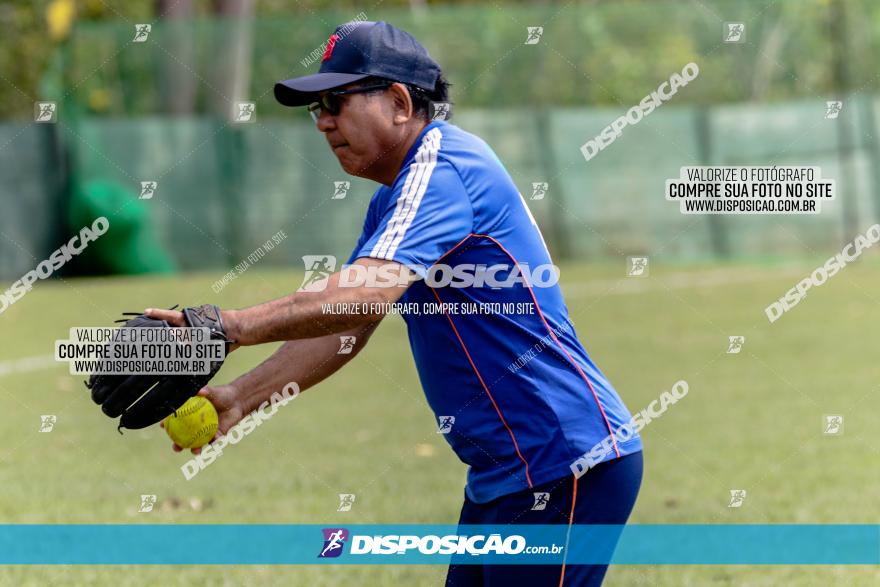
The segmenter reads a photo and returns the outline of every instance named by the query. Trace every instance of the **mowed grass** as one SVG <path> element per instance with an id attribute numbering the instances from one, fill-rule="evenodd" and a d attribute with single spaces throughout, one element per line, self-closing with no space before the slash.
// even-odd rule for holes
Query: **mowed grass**
<path id="1" fill-rule="evenodd" d="M 880 328 L 880 278 L 873 258 L 836 275 L 774 324 L 769 324 L 762 310 L 817 265 L 665 268 L 653 260 L 648 278 L 625 278 L 621 267 L 564 265 L 563 288 L 579 336 L 633 411 L 643 408 L 680 378 L 689 381 L 690 394 L 643 431 L 647 472 L 632 523 L 877 523 L 879 487 L 877 346 L 872 335 Z M 169 440 L 159 428 L 120 434 L 89 398 L 81 380 L 60 366 L 0 375 L 0 512 L 4 523 L 456 523 L 466 471 L 443 440 L 422 395 L 400 317 L 388 317 L 360 357 L 333 378 L 301 396 L 190 482 L 178 470 L 186 456 L 172 453 Z M 300 273 L 252 269 L 215 295 L 210 288 L 218 273 L 171 277 L 72 279 L 41 284 L 0 316 L 4 343 L 0 362 L 52 353 L 54 339 L 66 338 L 69 327 L 108 325 L 123 311 L 155 306 L 212 302 L 224 307 L 242 307 L 285 294 L 300 285 Z M 317 566 L 17 566 L 0 569 L 2 584 L 143 585 L 443 585 L 445 567 Z M 863 567 L 622 566 L 611 568 L 605 585 L 875 585 L 877 569 Z M 215 381 L 226 382 L 272 352 L 269 346 L 236 351 Z M 846 424 L 840 437 L 821 434 L 824 414 L 843 414 Z M 159 502 L 152 513 L 136 513 L 140 494 L 157 494 Z M 745 489 L 749 493 L 742 508 L 727 508 L 730 489 Z M 337 513 L 338 493 L 357 494 L 352 512 Z M 726 354 L 730 334 L 747 337 L 741 354 Z M 41 414 L 58 415 L 53 433 L 38 433 Z M 181 544 L 180 549 L 211 549 L 211 544 Z"/>

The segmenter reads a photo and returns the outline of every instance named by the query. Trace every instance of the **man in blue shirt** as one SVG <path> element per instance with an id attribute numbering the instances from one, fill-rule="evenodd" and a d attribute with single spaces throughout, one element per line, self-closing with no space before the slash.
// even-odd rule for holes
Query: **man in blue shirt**
<path id="1" fill-rule="evenodd" d="M 533 216 L 500 160 L 484 141 L 443 120 L 431 120 L 438 104 L 448 105 L 447 84 L 438 65 L 412 36 L 381 21 L 344 24 L 330 37 L 319 73 L 278 83 L 274 94 L 283 105 L 308 107 L 345 172 L 381 183 L 370 202 L 361 234 L 345 268 L 289 296 L 250 308 L 221 312 L 228 335 L 240 345 L 287 341 L 275 355 L 228 386 L 209 387 L 201 392 L 219 407 L 222 433 L 292 379 L 305 389 L 325 379 L 359 352 L 392 303 L 399 303 L 426 398 L 437 417 L 439 430 L 469 469 L 460 524 L 624 524 L 633 506 L 642 475 L 641 440 L 636 433 L 624 439 L 616 432 L 632 418 L 622 400 L 579 342 L 556 280 L 558 275 Z M 448 585 L 600 585 L 606 566 L 554 566 L 452 565 Z M 610 450 L 592 464 L 580 484 L 571 464 L 608 438 Z M 180 324 L 179 312 L 147 310 L 149 315 Z M 340 336 L 356 337 L 352 353 L 338 354 Z M 351 310 L 326 314 L 327 305 Z"/>

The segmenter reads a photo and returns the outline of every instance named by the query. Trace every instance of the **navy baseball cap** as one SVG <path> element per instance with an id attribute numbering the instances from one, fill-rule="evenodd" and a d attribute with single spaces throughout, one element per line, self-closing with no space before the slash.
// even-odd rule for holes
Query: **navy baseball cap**
<path id="1" fill-rule="evenodd" d="M 329 38 L 318 73 L 286 80 L 275 84 L 274 93 L 277 101 L 286 106 L 303 106 L 316 101 L 318 93 L 374 76 L 413 85 L 429 91 L 433 91 L 441 72 L 440 66 L 430 56 L 425 48 L 411 35 L 385 22 L 354 21 L 338 26 Z"/>

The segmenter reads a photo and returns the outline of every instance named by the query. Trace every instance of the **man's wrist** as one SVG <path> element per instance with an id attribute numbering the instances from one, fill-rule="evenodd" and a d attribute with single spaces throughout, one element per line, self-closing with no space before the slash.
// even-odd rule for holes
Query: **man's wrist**
<path id="1" fill-rule="evenodd" d="M 229 384 L 235 391 L 235 399 L 236 407 L 241 411 L 242 417 L 256 410 L 263 401 L 260 391 L 260 381 L 254 379 L 252 372 L 246 372 L 234 380 Z"/>
<path id="2" fill-rule="evenodd" d="M 228 339 L 233 342 L 230 351 L 240 346 L 244 346 L 241 335 L 239 313 L 235 310 L 221 310 L 220 315 L 224 330 Z"/>
<path id="3" fill-rule="evenodd" d="M 241 411 L 242 416 L 250 412 L 247 408 L 247 399 L 245 396 L 245 388 L 240 381 L 241 377 L 239 377 L 227 384 L 233 391 L 232 398 L 233 396 L 234 407 Z"/>

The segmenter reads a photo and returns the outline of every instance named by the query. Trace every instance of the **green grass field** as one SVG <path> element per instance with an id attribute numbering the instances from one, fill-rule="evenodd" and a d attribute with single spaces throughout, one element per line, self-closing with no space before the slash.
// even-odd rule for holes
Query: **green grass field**
<path id="1" fill-rule="evenodd" d="M 646 477 L 631 521 L 638 523 L 877 523 L 879 494 L 877 419 L 879 405 L 875 333 L 880 327 L 880 277 L 872 257 L 841 272 L 771 326 L 762 309 L 819 264 L 667 269 L 652 264 L 649 278 L 624 278 L 622 267 L 562 266 L 563 288 L 581 340 L 633 410 L 640 410 L 680 378 L 690 382 L 690 394 L 644 430 Z M 301 396 L 196 477 L 186 482 L 178 468 L 186 456 L 172 453 L 166 434 L 157 428 L 120 434 L 92 403 L 80 379 L 57 365 L 0 375 L 0 511 L 6 523 L 456 523 L 466 471 L 442 439 L 421 392 L 400 317 L 388 317 L 360 357 L 333 378 Z M 0 316 L 4 342 L 1 362 L 52 353 L 54 340 L 65 337 L 70 326 L 106 326 L 123 311 L 158 305 L 211 302 L 227 307 L 250 305 L 288 292 L 300 285 L 298 273 L 251 270 L 216 296 L 210 287 L 223 271 L 170 278 L 74 279 L 41 284 Z M 145 585 L 443 585 L 444 567 L 368 566 L 249 566 L 81 566 L 7 567 L 0 570 L 2 585 Z M 605 585 L 738 586 L 876 585 L 876 567 L 623 566 L 611 568 Z M 215 381 L 224 382 L 261 360 L 270 347 L 236 351 Z M 823 414 L 843 414 L 846 426 L 841 436 L 822 435 Z M 140 494 L 157 494 L 159 502 L 152 513 L 136 513 Z M 336 513 L 339 492 L 358 495 L 351 513 Z M 727 508 L 730 488 L 748 490 L 743 508 Z M 747 336 L 741 354 L 726 354 L 729 334 Z M 52 433 L 37 433 L 41 413 L 58 415 Z M 211 544 L 180 544 L 185 549 L 209 549 Z"/>

